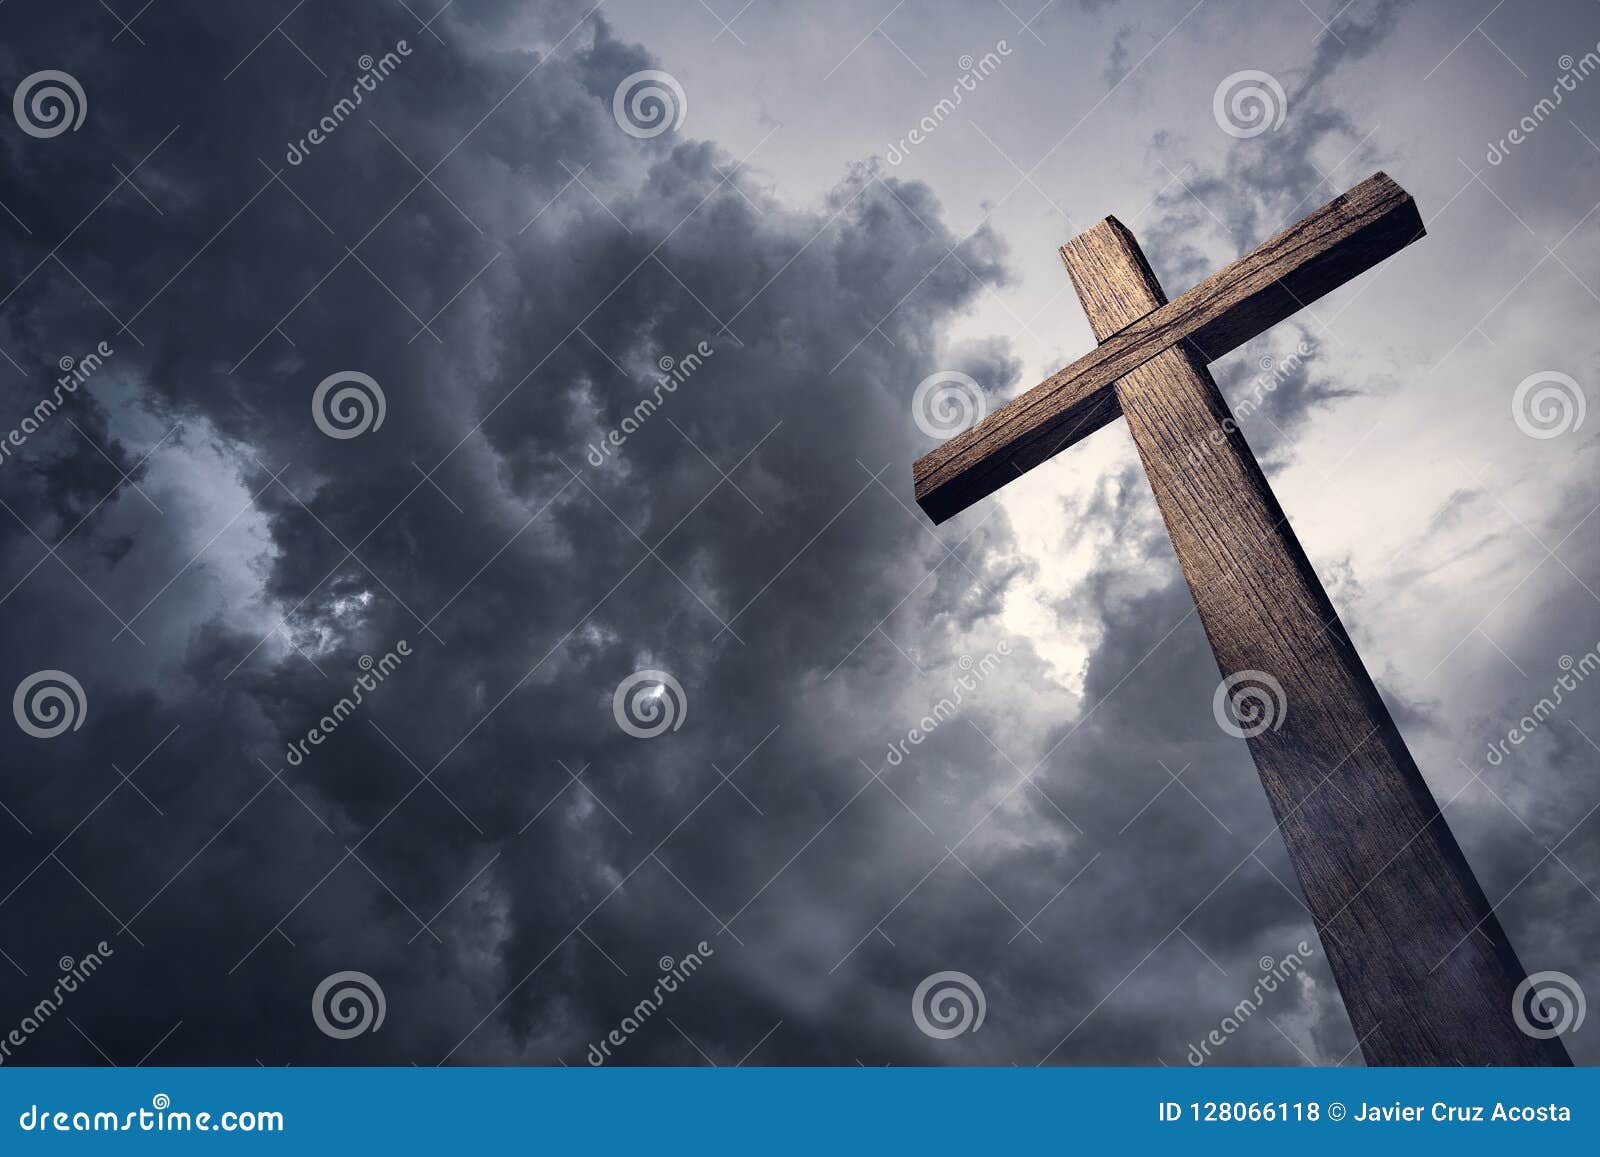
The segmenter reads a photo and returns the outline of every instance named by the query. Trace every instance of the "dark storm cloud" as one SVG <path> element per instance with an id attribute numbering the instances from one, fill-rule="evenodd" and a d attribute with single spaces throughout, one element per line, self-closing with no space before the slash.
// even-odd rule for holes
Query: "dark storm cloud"
<path id="1" fill-rule="evenodd" d="M 915 587 L 954 609 L 911 645 L 924 663 L 949 663 L 940 641 L 993 615 L 994 604 L 905 507 L 908 461 L 929 444 L 910 421 L 910 390 L 933 368 L 961 368 L 998 393 L 1015 371 L 1002 349 L 978 343 L 942 355 L 934 334 L 1003 270 L 986 231 L 958 244 L 926 189 L 857 170 L 813 213 L 797 213 L 750 189 L 736 158 L 677 135 L 638 144 L 613 121 L 610 96 L 623 77 L 653 62 L 598 20 L 540 24 L 551 56 L 498 49 L 492 15 L 441 21 L 444 45 L 396 11 L 290 28 L 329 80 L 284 42 L 213 12 L 148 28 L 184 59 L 244 61 L 223 81 L 102 51 L 71 62 L 108 114 L 10 175 L 3 198 L 34 231 L 9 248 L 12 353 L 29 372 L 7 386 L 20 410 L 57 354 L 111 334 L 110 389 L 84 391 L 6 472 L 15 678 L 43 665 L 85 674 L 90 723 L 52 745 L 9 734 L 7 803 L 29 827 L 9 848 L 11 950 L 30 979 L 56 954 L 110 936 L 119 979 L 84 997 L 78 1023 L 110 1056 L 137 1058 L 181 1019 L 162 1060 L 572 1060 L 636 1001 L 656 958 L 715 942 L 719 976 L 678 1013 L 718 1053 L 747 1049 L 788 1010 L 784 953 L 738 933 L 807 918 L 814 881 L 764 887 L 868 779 L 858 759 L 885 735 L 870 704 L 843 702 L 826 718 L 804 696 L 852 654 L 902 683 L 916 668 L 861 634 Z M 343 967 L 380 976 L 392 1011 L 383 1033 L 338 1049 L 304 1016 L 314 986 Z M 643 667 L 669 668 L 688 691 L 688 725 L 654 744 L 626 737 L 611 719 L 611 690 Z M 371 374 L 386 395 L 384 426 L 354 440 L 325 438 L 311 422 L 311 388 L 347 367 Z M 237 497 L 253 535 L 166 484 L 171 513 L 132 506 L 161 456 L 190 455 L 200 484 Z M 359 657 L 391 654 L 403 638 L 411 654 L 324 743 L 287 753 L 350 689 Z M 349 88 L 350 60 L 394 47 L 402 61 L 347 122 L 283 159 Z M 587 456 L 653 390 L 662 357 L 702 363 L 597 467 Z M 822 1009 L 775 1056 L 841 1060 Z M 656 1023 L 625 1059 L 692 1060 L 681 1037 Z M 42 239 L 68 235 L 122 171 L 151 198 L 121 186 L 50 261 Z M 176 427 L 133 479 L 104 497 L 150 448 L 122 433 Z M 62 1031 L 37 1041 L 37 1059 L 79 1056 L 84 1040 Z M 261 580 L 213 603 L 201 575 Z M 23 578 L 49 542 L 82 518 L 60 555 Z M 874 917 L 822 912 L 843 938 Z M 36 56 L 71 30 L 31 25 Z M 845 847 L 878 845 L 879 812 Z M 100 312 L 66 268 L 109 300 Z M 739 775 L 748 803 L 712 767 Z"/>

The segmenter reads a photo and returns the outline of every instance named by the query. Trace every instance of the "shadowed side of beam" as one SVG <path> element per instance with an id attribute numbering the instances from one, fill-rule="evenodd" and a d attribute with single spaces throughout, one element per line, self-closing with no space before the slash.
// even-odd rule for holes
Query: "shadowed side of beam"
<path id="1" fill-rule="evenodd" d="M 942 522 L 1119 416 L 1113 383 L 1166 349 L 1183 341 L 1212 361 L 1363 272 L 1425 234 L 1412 197 L 1381 171 L 1170 302 L 1160 305 L 1104 338 L 1097 348 L 918 460 L 913 467 L 916 501 L 935 523 Z"/>
<path id="2" fill-rule="evenodd" d="M 1262 725 L 1243 730 L 1364 1056 L 1373 1065 L 1564 1065 L 1570 1063 L 1560 1040 L 1538 1040 L 1521 1031 L 1514 1015 L 1514 994 L 1525 974 L 1508 940 L 1202 358 L 1182 344 L 1164 351 L 1115 383 L 1120 405 L 1222 674 L 1257 689 L 1278 687 Z M 1061 251 L 1096 334 L 1104 336 L 1161 304 L 1161 292 L 1129 231 L 1109 220 L 1078 237 Z"/>

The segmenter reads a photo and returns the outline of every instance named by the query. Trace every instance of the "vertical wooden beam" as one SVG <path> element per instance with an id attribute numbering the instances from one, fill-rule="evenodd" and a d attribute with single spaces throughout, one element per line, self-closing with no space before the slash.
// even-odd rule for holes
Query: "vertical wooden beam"
<path id="1" fill-rule="evenodd" d="M 1386 1065 L 1570 1065 L 1562 1043 L 1525 1036 L 1513 1019 L 1513 994 L 1525 973 L 1200 355 L 1181 344 L 1161 353 L 1116 382 L 1117 396 L 1223 675 L 1263 671 L 1282 684 L 1285 709 L 1248 743 L 1367 1062 Z M 1165 304 L 1165 296 L 1130 232 L 1110 217 L 1062 248 L 1062 255 L 1098 340 Z"/>

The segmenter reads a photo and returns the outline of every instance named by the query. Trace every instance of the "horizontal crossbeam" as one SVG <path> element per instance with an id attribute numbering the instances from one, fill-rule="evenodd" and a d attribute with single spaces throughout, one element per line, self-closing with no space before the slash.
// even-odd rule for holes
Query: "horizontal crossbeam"
<path id="1" fill-rule="evenodd" d="M 1423 236 L 1425 229 L 1412 197 L 1380 171 L 1172 301 L 1148 312 L 1103 340 L 1095 349 L 916 461 L 913 468 L 916 501 L 935 523 L 942 522 L 1121 415 L 1114 383 L 1167 349 L 1182 342 L 1209 362 L 1232 350 Z"/>

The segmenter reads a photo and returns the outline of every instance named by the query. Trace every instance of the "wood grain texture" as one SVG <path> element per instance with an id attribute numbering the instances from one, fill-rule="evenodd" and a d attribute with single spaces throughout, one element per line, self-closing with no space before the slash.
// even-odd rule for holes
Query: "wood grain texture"
<path id="1" fill-rule="evenodd" d="M 915 500 L 935 523 L 940 523 L 1119 416 L 1114 382 L 1172 346 L 1185 342 L 1206 361 L 1214 360 L 1424 235 L 1424 229 L 1412 197 L 1381 171 L 1167 304 L 1126 319 L 1095 349 L 914 463 Z"/>
<path id="2" fill-rule="evenodd" d="M 1370 1065 L 1569 1065 L 1559 1040 L 1536 1040 L 1519 1031 L 1512 1017 L 1513 993 L 1525 973 L 1275 497 L 1199 353 L 1183 345 L 1167 348 L 1118 380 L 1114 388 L 1222 673 L 1265 672 L 1282 684 L 1285 706 L 1277 726 L 1247 740 L 1364 1055 Z M 1062 248 L 1062 254 L 1096 334 L 1104 340 L 1162 305 L 1163 295 L 1130 232 L 1109 218 Z"/>

